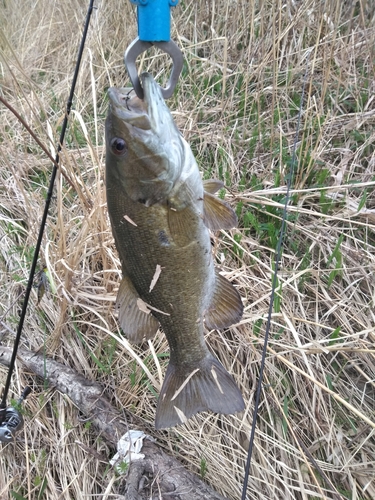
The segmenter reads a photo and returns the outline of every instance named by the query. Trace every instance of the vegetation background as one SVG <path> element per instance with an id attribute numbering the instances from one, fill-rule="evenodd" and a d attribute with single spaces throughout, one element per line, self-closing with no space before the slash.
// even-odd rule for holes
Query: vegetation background
<path id="1" fill-rule="evenodd" d="M 108 87 L 129 85 L 122 54 L 136 35 L 136 13 L 128 0 L 98 1 L 90 28 L 59 173 L 41 252 L 40 266 L 46 265 L 51 284 L 38 306 L 36 288 L 33 292 L 21 342 L 24 348 L 38 350 L 102 384 L 115 406 L 128 408 L 137 418 L 137 425 L 230 500 L 240 498 L 271 288 L 276 244 L 300 105 L 302 114 L 297 146 L 297 159 L 284 248 L 271 327 L 260 410 L 248 490 L 248 499 L 375 499 L 374 337 L 375 121 L 375 8 L 373 0 L 206 0 L 181 0 L 173 12 L 173 37 L 182 49 L 186 60 L 178 87 L 169 105 L 185 138 L 189 141 L 205 178 L 218 177 L 227 185 L 226 197 L 239 216 L 239 228 L 213 235 L 215 259 L 225 275 L 238 287 L 246 306 L 242 321 L 228 330 L 207 332 L 208 345 L 238 381 L 246 402 L 246 411 L 233 417 L 202 413 L 181 427 L 156 433 L 153 426 L 157 397 L 168 356 L 167 342 L 161 333 L 149 345 L 130 346 L 120 333 L 114 317 L 114 302 L 121 274 L 107 216 L 104 183 L 104 127 Z M 25 406 L 25 427 L 15 443 L 2 446 L 0 465 L 0 498 L 53 499 L 113 498 L 121 478 L 107 463 L 114 453 L 66 397 L 18 366 L 14 375 L 11 393 L 16 400 L 27 383 L 34 389 Z M 21 115 L 52 152 L 58 138 L 89 1 L 3 0 L 0 5 L 0 93 Z M 4 107 L 0 106 L 0 341 L 5 346 L 13 343 L 52 165 L 17 119 Z M 139 63 L 163 81 L 169 76 L 170 60 L 154 50 Z M 7 369 L 0 367 L 0 383 L 5 381 Z M 306 78 L 306 93 L 301 104 L 302 87 Z"/>

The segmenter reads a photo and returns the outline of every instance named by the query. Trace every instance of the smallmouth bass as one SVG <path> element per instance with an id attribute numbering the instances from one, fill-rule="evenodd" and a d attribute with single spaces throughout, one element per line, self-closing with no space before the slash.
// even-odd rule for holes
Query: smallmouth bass
<path id="1" fill-rule="evenodd" d="M 106 125 L 106 185 L 108 210 L 116 246 L 120 256 L 123 276 L 117 297 L 118 319 L 123 332 L 131 342 L 141 342 L 154 336 L 160 324 L 167 338 L 170 350 L 170 359 L 158 401 L 155 422 L 156 429 L 172 427 L 182 423 L 198 412 L 208 410 L 229 415 L 244 409 L 244 400 L 232 377 L 208 350 L 204 337 L 204 322 L 208 329 L 227 327 L 240 320 L 243 310 L 242 299 L 232 284 L 218 273 L 214 266 L 209 230 L 228 229 L 237 225 L 236 215 L 227 203 L 214 195 L 224 185 L 218 180 L 210 180 L 202 182 L 198 166 L 189 146 L 178 130 L 156 82 L 150 74 L 142 73 L 141 78 L 144 91 L 144 101 L 129 93 L 129 89 L 109 88 L 110 105 Z"/>

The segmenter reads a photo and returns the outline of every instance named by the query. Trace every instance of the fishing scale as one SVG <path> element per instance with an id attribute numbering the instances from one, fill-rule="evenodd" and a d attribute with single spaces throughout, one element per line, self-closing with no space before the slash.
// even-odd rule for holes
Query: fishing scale
<path id="1" fill-rule="evenodd" d="M 163 52 L 167 53 L 171 56 L 173 63 L 171 74 L 166 87 L 161 87 L 161 92 L 164 99 L 170 98 L 174 91 L 183 66 L 183 55 L 177 44 L 170 39 L 171 17 L 170 8 L 177 6 L 178 0 L 129 0 L 137 6 L 138 32 L 138 36 L 129 46 L 125 51 L 124 62 L 136 94 L 140 99 L 144 98 L 143 89 L 138 76 L 138 72 L 135 64 L 137 57 L 154 45 Z"/>

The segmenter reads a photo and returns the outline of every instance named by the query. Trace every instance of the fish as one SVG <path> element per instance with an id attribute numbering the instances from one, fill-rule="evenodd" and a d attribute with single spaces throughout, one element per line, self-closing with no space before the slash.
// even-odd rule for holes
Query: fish
<path id="1" fill-rule="evenodd" d="M 189 145 L 179 131 L 157 83 L 149 73 L 143 73 L 140 77 L 144 91 L 144 100 L 140 99 L 126 88 L 108 88 L 109 108 L 105 126 L 106 144 L 106 186 L 107 206 L 116 248 L 120 257 L 123 277 L 119 287 L 116 304 L 120 327 L 130 342 L 137 343 L 153 338 L 160 326 L 168 341 L 170 354 L 169 362 L 158 400 L 155 418 L 155 429 L 163 429 L 182 424 L 198 412 L 207 411 L 223 414 L 232 414 L 244 410 L 244 400 L 233 378 L 209 350 L 204 338 L 204 329 L 223 329 L 239 321 L 243 313 L 243 304 L 237 289 L 216 269 L 213 258 L 210 231 L 233 228 L 237 223 L 237 217 L 230 205 L 215 194 L 224 184 L 215 178 L 203 181 L 196 161 Z"/>

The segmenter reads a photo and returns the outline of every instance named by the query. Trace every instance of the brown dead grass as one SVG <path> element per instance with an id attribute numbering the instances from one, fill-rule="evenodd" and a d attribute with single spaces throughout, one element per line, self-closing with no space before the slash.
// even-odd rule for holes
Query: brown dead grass
<path id="1" fill-rule="evenodd" d="M 311 456 L 341 496 L 355 500 L 375 498 L 374 467 L 375 462 L 374 253 L 375 198 L 373 193 L 375 162 L 375 112 L 374 83 L 375 11 L 372 0 L 349 1 L 263 2 L 235 1 L 182 2 L 173 12 L 173 36 L 185 52 L 186 68 L 170 105 L 177 122 L 194 151 L 204 174 L 223 178 L 229 187 L 227 199 L 240 214 L 240 228 L 216 235 L 215 255 L 224 272 L 237 286 L 245 302 L 245 317 L 228 331 L 207 333 L 208 344 L 237 379 L 246 401 L 246 410 L 237 416 L 199 415 L 180 428 L 157 433 L 153 428 L 156 400 L 166 359 L 155 355 L 167 352 L 167 342 L 159 333 L 150 346 L 132 346 L 119 335 L 113 307 L 121 273 L 106 211 L 103 170 L 103 141 L 107 86 L 127 84 L 122 54 L 136 33 L 135 15 L 128 1 L 98 2 L 92 21 L 76 93 L 62 166 L 74 189 L 59 174 L 40 259 L 46 264 L 55 284 L 37 308 L 34 291 L 21 343 L 26 349 L 46 349 L 47 354 L 101 383 L 118 407 L 126 406 L 143 421 L 142 428 L 196 473 L 206 466 L 205 479 L 230 500 L 240 497 L 271 286 L 274 251 L 271 234 L 280 217 L 305 70 L 308 76 L 299 141 L 298 159 L 279 284 L 280 305 L 273 314 L 263 390 L 248 491 L 248 499 L 331 499 L 335 495 L 310 460 Z M 26 426 L 16 443 L 1 447 L 0 498 L 8 498 L 13 490 L 28 499 L 36 499 L 45 483 L 44 499 L 112 498 L 119 480 L 107 463 L 113 453 L 67 399 L 18 367 L 13 378 L 12 394 L 15 399 L 27 383 L 34 388 L 26 403 Z M 33 0 L 5 1 L 0 15 L 1 91 L 50 149 L 57 142 L 88 2 Z M 1 342 L 12 345 L 27 277 L 47 189 L 50 163 L 10 112 L 0 108 L 0 273 Z M 168 59 L 150 54 L 141 64 L 164 80 L 169 73 Z M 5 382 L 6 370 L 1 367 L 0 377 Z"/>

